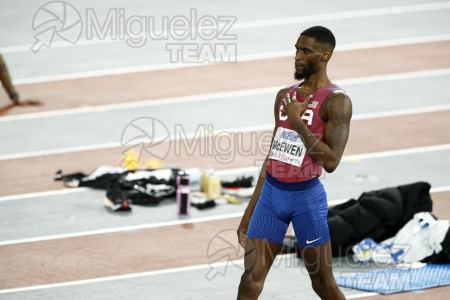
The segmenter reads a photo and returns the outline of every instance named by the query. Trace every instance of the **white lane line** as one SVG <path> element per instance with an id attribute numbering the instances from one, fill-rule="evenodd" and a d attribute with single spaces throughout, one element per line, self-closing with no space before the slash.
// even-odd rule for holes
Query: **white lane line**
<path id="1" fill-rule="evenodd" d="M 30 84 L 47 82 L 98 77 L 102 76 L 119 75 L 134 73 L 191 67 L 197 67 L 206 66 L 220 63 L 211 63 L 207 64 L 201 63 L 189 63 L 185 64 L 181 63 L 168 63 L 164 64 L 159 64 L 143 65 L 128 67 L 99 70 L 62 74 L 16 79 L 13 80 L 15 85 L 26 84 Z M 446 41 L 450 40 L 450 34 L 404 38 L 376 41 L 372 41 L 355 43 L 343 44 L 336 47 L 335 52 L 340 52 L 352 50 L 360 50 L 365 49 L 398 46 L 427 43 Z M 285 57 L 293 56 L 293 50 L 286 50 L 285 51 L 267 52 L 263 53 L 239 55 L 236 60 L 240 62 Z"/>
<path id="2" fill-rule="evenodd" d="M 176 220 L 156 223 L 124 226 L 119 227 L 85 231 L 64 234 L 43 236 L 28 238 L 4 241 L 0 242 L 0 246 L 3 246 L 19 244 L 35 242 L 40 242 L 53 240 L 87 236 L 121 232 L 127 232 L 125 231 L 133 232 L 140 230 L 187 224 L 207 222 L 239 217 L 243 216 L 243 212 L 236 212 L 238 213 L 223 214 L 219 215 L 181 220 Z M 444 187 L 431 188 L 430 193 L 439 192 L 445 192 L 450 191 L 450 186 L 442 186 Z M 345 202 L 349 200 L 349 198 L 344 199 L 339 199 L 329 200 L 328 203 L 331 206 L 337 205 Z"/>
<path id="3" fill-rule="evenodd" d="M 95 278 L 91 279 L 75 281 L 64 282 L 52 284 L 40 285 L 18 288 L 0 290 L 0 294 L 14 293 L 37 290 L 65 287 L 79 285 L 113 281 L 118 280 L 123 280 L 149 276 L 162 275 L 174 273 L 216 268 L 222 271 L 222 267 L 227 266 L 230 264 L 243 265 L 243 259 L 237 260 L 228 261 L 217 263 L 197 265 L 192 266 L 175 268 L 152 271 L 144 272 L 113 276 Z"/>
<path id="4" fill-rule="evenodd" d="M 76 108 L 60 110 L 42 112 L 25 114 L 0 117 L 0 122 L 5 122 L 22 120 L 40 118 L 87 113 L 91 113 L 102 112 L 112 110 L 119 110 L 123 109 L 144 107 L 177 104 L 181 103 L 200 102 L 223 98 L 229 98 L 264 94 L 269 93 L 273 94 L 278 92 L 281 87 L 277 86 L 275 87 L 271 87 L 223 92 L 176 97 L 173 97 L 136 101 L 126 103 L 122 103 L 94 106 L 90 107 Z M 450 69 L 448 69 L 446 74 L 450 74 Z"/>
<path id="5" fill-rule="evenodd" d="M 422 107 L 402 109 L 403 110 L 396 110 L 370 113 L 360 114 L 355 115 L 352 117 L 352 121 L 367 120 L 379 118 L 393 117 L 411 115 L 417 114 L 421 114 L 437 112 L 442 112 L 450 109 L 450 104 L 442 105 Z"/>
<path id="6" fill-rule="evenodd" d="M 17 159 L 41 156 L 61 154 L 72 152 L 72 153 L 84 151 L 97 150 L 113 148 L 117 148 L 123 146 L 120 142 L 112 142 L 108 143 L 94 144 L 80 146 L 59 148 L 57 149 L 46 150 L 0 155 L 0 161 L 5 160 Z M 443 105 L 420 108 L 405 109 L 399 110 L 394 110 L 385 112 L 361 114 L 353 116 L 352 121 L 356 122 L 359 121 L 386 117 L 410 115 L 436 112 L 448 110 L 450 109 L 450 104 L 448 105 Z M 218 130 L 214 130 L 212 135 L 216 136 L 221 133 L 239 133 L 265 131 L 269 131 L 273 128 L 273 124 L 266 124 L 262 125 L 249 127 L 231 128 Z M 171 136 L 170 139 L 171 142 L 178 140 L 181 138 L 189 140 L 197 137 L 197 132 L 193 133 L 189 133 L 184 136 Z M 164 140 L 167 140 L 167 136 L 159 136 L 153 138 L 153 143 L 157 143 Z M 137 139 L 133 141 L 136 145 L 149 142 L 145 139 Z"/>
<path id="7" fill-rule="evenodd" d="M 337 45 L 334 52 L 341 52 L 355 50 L 362 50 L 374 48 L 382 48 L 396 46 L 403 46 L 408 45 L 428 43 L 448 41 L 450 39 L 450 35 L 446 34 L 439 35 L 435 35 L 418 37 L 413 37 L 394 39 L 374 41 L 360 42 L 356 43 L 342 44 Z M 242 54 L 237 57 L 238 62 L 257 60 L 278 58 L 287 57 L 293 57 L 293 50 L 284 50 L 282 51 L 270 52 L 251 54 Z M 29 80 L 33 80 L 32 78 Z"/>
<path id="8" fill-rule="evenodd" d="M 63 282 L 51 284 L 39 285 L 8 289 L 0 290 L 0 294 L 4 294 L 17 293 L 31 291 L 65 287 L 89 284 L 108 282 L 120 280 L 125 280 L 137 278 L 155 276 L 186 272 L 209 269 L 212 271 L 214 270 L 221 270 L 221 272 L 216 271 L 216 275 L 221 274 L 225 267 L 232 265 L 241 266 L 245 263 L 243 259 L 238 260 L 229 260 L 222 262 L 207 264 L 196 265 L 184 267 L 173 268 L 153 271 L 134 273 L 112 276 L 95 278 L 83 280 Z M 354 299 L 378 295 L 377 293 L 360 293 L 362 294 L 347 295 L 346 299 Z M 208 280 L 207 276 L 208 272 L 205 275 L 205 280 Z"/>
<path id="9" fill-rule="evenodd" d="M 0 198 L 0 202 L 9 201 L 20 200 L 32 198 L 34 199 L 37 198 L 41 198 L 45 199 L 46 197 L 50 197 L 59 195 L 63 195 L 82 192 L 91 191 L 92 191 L 92 189 L 84 187 L 80 187 L 78 188 L 67 188 L 59 190 L 55 190 L 40 192 L 38 192 L 22 194 L 7 196 L 1 196 Z"/>
<path id="10" fill-rule="evenodd" d="M 0 202 L 9 201 L 28 199 L 30 198 L 34 199 L 39 198 L 43 198 L 72 193 L 77 193 L 81 192 L 92 191 L 92 188 L 82 187 L 77 188 L 67 188 L 59 190 L 53 190 L 47 191 L 22 194 L 6 196 L 0 196 Z M 221 170 L 216 171 L 217 175 L 221 177 L 225 176 L 236 175 L 241 175 L 243 174 L 259 172 L 259 169 L 256 167 L 243 167 L 245 168 L 240 168 Z"/>
<path id="11" fill-rule="evenodd" d="M 40 156 L 49 155 L 53 155 L 71 152 L 78 152 L 92 150 L 98 150 L 111 148 L 115 148 L 123 146 L 120 142 L 112 142 L 110 143 L 95 144 L 89 145 L 72 147 L 68 147 L 56 149 L 13 154 L 5 155 L 0 156 L 0 161 L 5 160 L 23 158 Z M 271 128 L 266 125 L 262 125 L 260 126 L 256 126 L 239 128 L 235 128 L 219 130 L 214 130 L 211 135 L 216 135 L 220 133 L 234 133 L 249 132 L 264 131 Z M 189 140 L 194 138 L 198 138 L 198 132 L 194 132 L 196 133 L 191 133 L 180 136 L 171 136 L 169 140 L 172 142 L 181 138 L 184 139 Z M 168 136 L 158 136 L 153 138 L 152 142 L 157 143 L 168 139 Z M 133 145 L 138 145 L 141 143 L 146 143 L 149 141 L 145 139 L 139 139 L 137 138 L 133 140 Z M 273 128 L 273 124 L 269 126 Z M 126 146 L 129 147 L 130 145 Z"/>
<path id="12" fill-rule="evenodd" d="M 346 294 L 346 299 L 355 299 L 367 297 L 379 295 L 381 294 L 375 293 L 361 293 L 363 294 L 347 295 Z"/>
<path id="13" fill-rule="evenodd" d="M 442 76 L 450 74 L 450 68 L 443 68 L 441 69 L 437 69 L 421 71 L 410 72 L 406 72 L 391 74 L 385 74 L 370 76 L 364 76 L 352 78 L 343 79 L 335 80 L 336 83 L 340 85 L 361 84 L 367 83 L 388 81 L 399 80 L 412 79 L 416 78 L 425 77 Z"/>
<path id="14" fill-rule="evenodd" d="M 119 227 L 94 230 L 79 232 L 65 234 L 53 235 L 38 237 L 20 239 L 0 242 L 0 246 L 12 245 L 17 244 L 36 242 L 47 241 L 59 239 L 73 238 L 76 237 L 104 234 L 122 232 L 127 232 L 125 231 L 134 232 L 140 230 L 163 227 L 205 222 L 214 221 L 238 217 L 242 216 L 244 212 L 237 212 L 239 213 L 234 213 L 203 217 L 181 220 L 177 220 L 157 223 L 125 226 Z"/>
<path id="15" fill-rule="evenodd" d="M 420 4 L 414 5 L 400 6 L 370 9 L 342 12 L 330 13 L 326 14 L 292 17 L 278 18 L 244 22 L 235 24 L 232 29 L 243 29 L 260 28 L 274 26 L 279 26 L 296 24 L 314 22 L 332 21 L 380 16 L 385 15 L 395 15 L 397 16 L 401 14 L 440 10 L 450 9 L 450 2 L 436 2 L 434 3 Z"/>
<path id="16" fill-rule="evenodd" d="M 341 161 L 355 161 L 367 159 L 371 159 L 385 157 L 414 154 L 428 152 L 441 151 L 450 149 L 450 144 L 441 144 L 443 145 L 438 145 L 421 147 L 409 148 L 397 150 L 377 152 L 373 153 L 369 153 L 353 155 L 344 156 Z"/>
<path id="17" fill-rule="evenodd" d="M 50 155 L 54 155 L 71 152 L 77 152 L 93 150 L 98 150 L 111 148 L 122 147 L 121 143 L 117 142 L 110 142 L 112 143 L 107 143 L 88 145 L 84 146 L 68 147 L 56 149 L 29 152 L 13 154 L 6 155 L 0 156 L 0 161 L 4 160 L 17 159 L 33 157 Z M 158 142 L 164 139 L 159 137 L 153 140 L 154 142 Z M 136 140 L 137 145 L 140 143 Z"/>
<path id="18" fill-rule="evenodd" d="M 212 271 L 215 269 L 217 274 L 222 274 L 222 270 L 230 265 L 241 266 L 245 263 L 243 259 L 238 260 L 229 260 L 222 262 L 190 266 L 144 272 L 134 273 L 105 277 L 101 277 L 90 279 L 74 281 L 63 282 L 51 284 L 39 285 L 8 289 L 0 290 L 0 294 L 4 294 L 17 293 L 31 291 L 65 287 L 106 282 L 121 280 L 125 280 L 137 278 L 155 276 L 171 274 L 175 273 L 186 272 L 209 269 Z M 362 294 L 347 295 L 346 299 L 354 299 L 378 295 L 377 293 L 360 293 Z M 208 272 L 205 275 L 205 280 L 208 280 L 207 276 Z M 221 273 L 217 271 L 221 269 Z"/>
<path id="19" fill-rule="evenodd" d="M 208 101 L 216 99 L 248 96 L 266 94 L 276 94 L 283 86 L 274 86 L 263 88 L 251 89 L 195 95 L 154 99 L 121 103 L 69 109 L 41 112 L 8 116 L 0 117 L 0 122 L 7 122 L 32 119 L 87 113 L 93 113 L 116 110 L 154 106 L 167 105 Z M 351 78 L 336 80 L 336 83 L 343 86 L 348 85 L 400 80 L 440 76 L 445 76 L 450 74 L 450 68 L 432 70 L 381 75 L 360 77 Z"/>
<path id="20" fill-rule="evenodd" d="M 437 2 L 433 3 L 399 6 L 378 8 L 350 11 L 339 12 L 315 15 L 310 15 L 294 17 L 290 17 L 241 22 L 238 22 L 232 26 L 231 30 L 244 30 L 277 26 L 281 26 L 314 22 L 334 21 L 343 20 L 348 20 L 362 18 L 393 15 L 398 16 L 402 14 L 433 11 L 440 10 L 445 10 L 450 8 L 450 2 Z M 90 39 L 82 38 L 73 44 L 62 41 L 56 41 L 51 44 L 51 49 L 85 46 L 100 44 L 124 42 L 122 39 L 111 39 L 111 36 L 103 39 Z M 30 51 L 30 45 L 23 45 L 9 46 L 0 48 L 0 53 L 9 53 L 26 52 Z M 161 31 L 162 35 L 165 31 Z"/>
<path id="21" fill-rule="evenodd" d="M 351 161 L 374 158 L 411 154 L 433 151 L 447 150 L 450 145 L 438 145 L 434 146 L 431 146 L 397 150 L 354 155 L 344 155 L 341 161 Z M 0 196 L 0 202 L 17 200 L 43 198 L 66 194 L 83 192 L 93 190 L 89 188 L 81 187 L 79 188 L 69 188 L 58 190 L 53 190 L 47 191 L 14 195 L 4 196 Z M 216 172 L 220 177 L 233 175 L 252 174 L 254 173 L 259 174 L 259 167 L 245 167 L 241 168 L 218 170 Z M 448 186 L 439 188 L 432 188 L 432 192 L 445 192 L 449 190 Z M 332 200 L 329 202 L 335 205 L 341 202 L 346 200 Z"/>
<path id="22" fill-rule="evenodd" d="M 450 190 L 450 186 L 443 186 L 445 187 L 441 187 L 431 188 L 430 192 L 434 193 L 447 192 Z"/>

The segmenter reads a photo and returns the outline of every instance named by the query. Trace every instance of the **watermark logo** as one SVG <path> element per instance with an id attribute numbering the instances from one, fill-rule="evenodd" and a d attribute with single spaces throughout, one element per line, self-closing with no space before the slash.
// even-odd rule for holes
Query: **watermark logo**
<path id="1" fill-rule="evenodd" d="M 34 37 L 35 41 L 31 48 L 32 51 L 36 53 L 44 46 L 48 48 L 51 46 L 53 41 L 56 36 L 72 44 L 76 43 L 79 39 L 82 32 L 82 25 L 81 16 L 77 9 L 72 5 L 66 2 L 60 1 L 53 1 L 47 3 L 41 7 L 39 9 L 35 14 L 33 20 L 32 27 L 35 33 Z"/>
<path id="2" fill-rule="evenodd" d="M 243 270 L 243 265 L 235 262 L 244 258 L 245 251 L 240 245 L 237 238 L 235 229 L 228 229 L 222 231 L 218 233 L 212 238 L 208 244 L 207 249 L 207 258 L 210 259 L 209 268 L 205 276 L 207 280 L 211 281 L 218 275 L 224 276 L 230 264 L 234 265 Z"/>
<path id="3" fill-rule="evenodd" d="M 161 160 L 168 159 L 196 157 L 208 157 L 215 160 L 218 164 L 228 164 L 239 158 L 253 159 L 254 166 L 260 167 L 270 147 L 272 133 L 269 131 L 251 131 L 247 132 L 235 131 L 216 131 L 213 124 L 207 124 L 199 123 L 195 129 L 191 128 L 193 124 L 189 124 L 189 128 L 185 128 L 183 124 L 177 123 L 169 125 L 153 117 L 141 117 L 131 121 L 125 127 L 121 136 L 121 146 L 126 148 L 123 150 L 124 158 L 120 165 L 126 168 L 129 162 L 134 166 L 138 166 L 147 159 L 156 159 Z"/>
<path id="4" fill-rule="evenodd" d="M 371 291 L 378 291 L 384 294 L 388 294 L 401 291 L 408 291 L 413 290 L 418 283 L 410 269 L 394 268 L 375 270 L 357 273 L 352 272 L 350 273 L 341 272 L 340 276 L 335 277 L 338 284 L 345 287 L 355 288 Z"/>
<path id="5" fill-rule="evenodd" d="M 207 257 L 210 261 L 208 265 L 209 267 L 204 277 L 210 281 L 214 280 L 218 275 L 224 277 L 230 266 L 235 266 L 243 272 L 245 268 L 250 269 L 256 264 L 261 264 L 262 267 L 266 267 L 270 263 L 272 268 L 293 268 L 300 269 L 307 274 L 303 264 L 295 255 L 279 255 L 279 249 L 273 250 L 267 241 L 260 242 L 259 247 L 263 247 L 259 251 L 263 257 L 267 258 L 271 257 L 274 261 L 263 259 L 258 259 L 255 254 L 255 245 L 252 239 L 247 238 L 245 242 L 245 251 L 241 246 L 238 241 L 236 229 L 227 229 L 221 231 L 212 237 L 207 246 Z"/>
<path id="6" fill-rule="evenodd" d="M 36 53 L 43 47 L 50 48 L 56 35 L 69 43 L 74 44 L 79 41 L 81 36 L 87 41 L 124 41 L 129 47 L 140 48 L 146 45 L 148 41 L 155 43 L 164 43 L 164 49 L 168 54 L 171 63 L 235 62 L 237 58 L 237 35 L 232 33 L 232 27 L 238 19 L 234 16 L 221 15 L 217 16 L 200 14 L 196 8 L 191 8 L 185 15 L 161 16 L 128 14 L 125 8 L 110 8 L 106 14 L 99 14 L 92 8 L 87 8 L 83 11 L 66 2 L 60 1 L 53 1 L 45 4 L 37 11 L 33 19 L 33 29 L 35 33 L 35 43 L 31 46 L 31 50 Z"/>
<path id="7" fill-rule="evenodd" d="M 121 136 L 121 146 L 126 148 L 123 152 L 123 158 L 120 164 L 121 167 L 130 169 L 134 168 L 131 166 L 137 166 L 146 154 L 150 155 L 153 158 L 160 160 L 164 160 L 170 152 L 171 146 L 171 137 L 170 132 L 166 125 L 156 118 L 148 117 L 141 117 L 130 122 L 124 129 Z"/>

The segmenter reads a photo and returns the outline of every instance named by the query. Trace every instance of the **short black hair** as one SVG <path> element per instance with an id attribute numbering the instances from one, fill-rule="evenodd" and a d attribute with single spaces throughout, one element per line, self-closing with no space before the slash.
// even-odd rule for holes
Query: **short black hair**
<path id="1" fill-rule="evenodd" d="M 331 46 L 331 50 L 335 49 L 336 42 L 335 37 L 331 30 L 325 27 L 321 26 L 314 26 L 305 30 L 300 34 L 306 36 L 316 39 L 315 40 L 316 42 L 329 44 Z"/>

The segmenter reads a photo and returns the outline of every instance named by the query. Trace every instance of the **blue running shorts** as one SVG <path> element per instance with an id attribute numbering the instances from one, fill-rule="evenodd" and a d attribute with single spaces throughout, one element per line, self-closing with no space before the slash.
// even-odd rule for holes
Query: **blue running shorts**
<path id="1" fill-rule="evenodd" d="M 247 232 L 247 237 L 262 239 L 277 243 L 282 244 L 288 227 L 290 222 L 292 222 L 298 244 L 302 247 L 322 245 L 329 241 L 329 231 L 327 221 L 328 207 L 327 200 L 327 196 L 323 186 L 319 179 L 315 178 L 304 182 L 292 183 L 285 183 L 277 180 L 268 173 L 266 179 L 256 206 L 253 212 Z"/>

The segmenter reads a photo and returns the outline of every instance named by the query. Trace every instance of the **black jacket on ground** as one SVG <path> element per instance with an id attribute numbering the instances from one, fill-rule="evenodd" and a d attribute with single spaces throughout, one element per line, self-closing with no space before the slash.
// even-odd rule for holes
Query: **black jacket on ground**
<path id="1" fill-rule="evenodd" d="M 339 205 L 330 208 L 328 215 L 328 222 L 332 247 L 333 256 L 343 256 L 351 253 L 351 247 L 365 238 L 371 238 L 377 242 L 380 242 L 392 237 L 418 212 L 432 212 L 432 201 L 429 193 L 431 186 L 428 182 L 417 182 L 415 183 L 387 188 L 363 193 L 357 200 L 353 199 Z"/>

